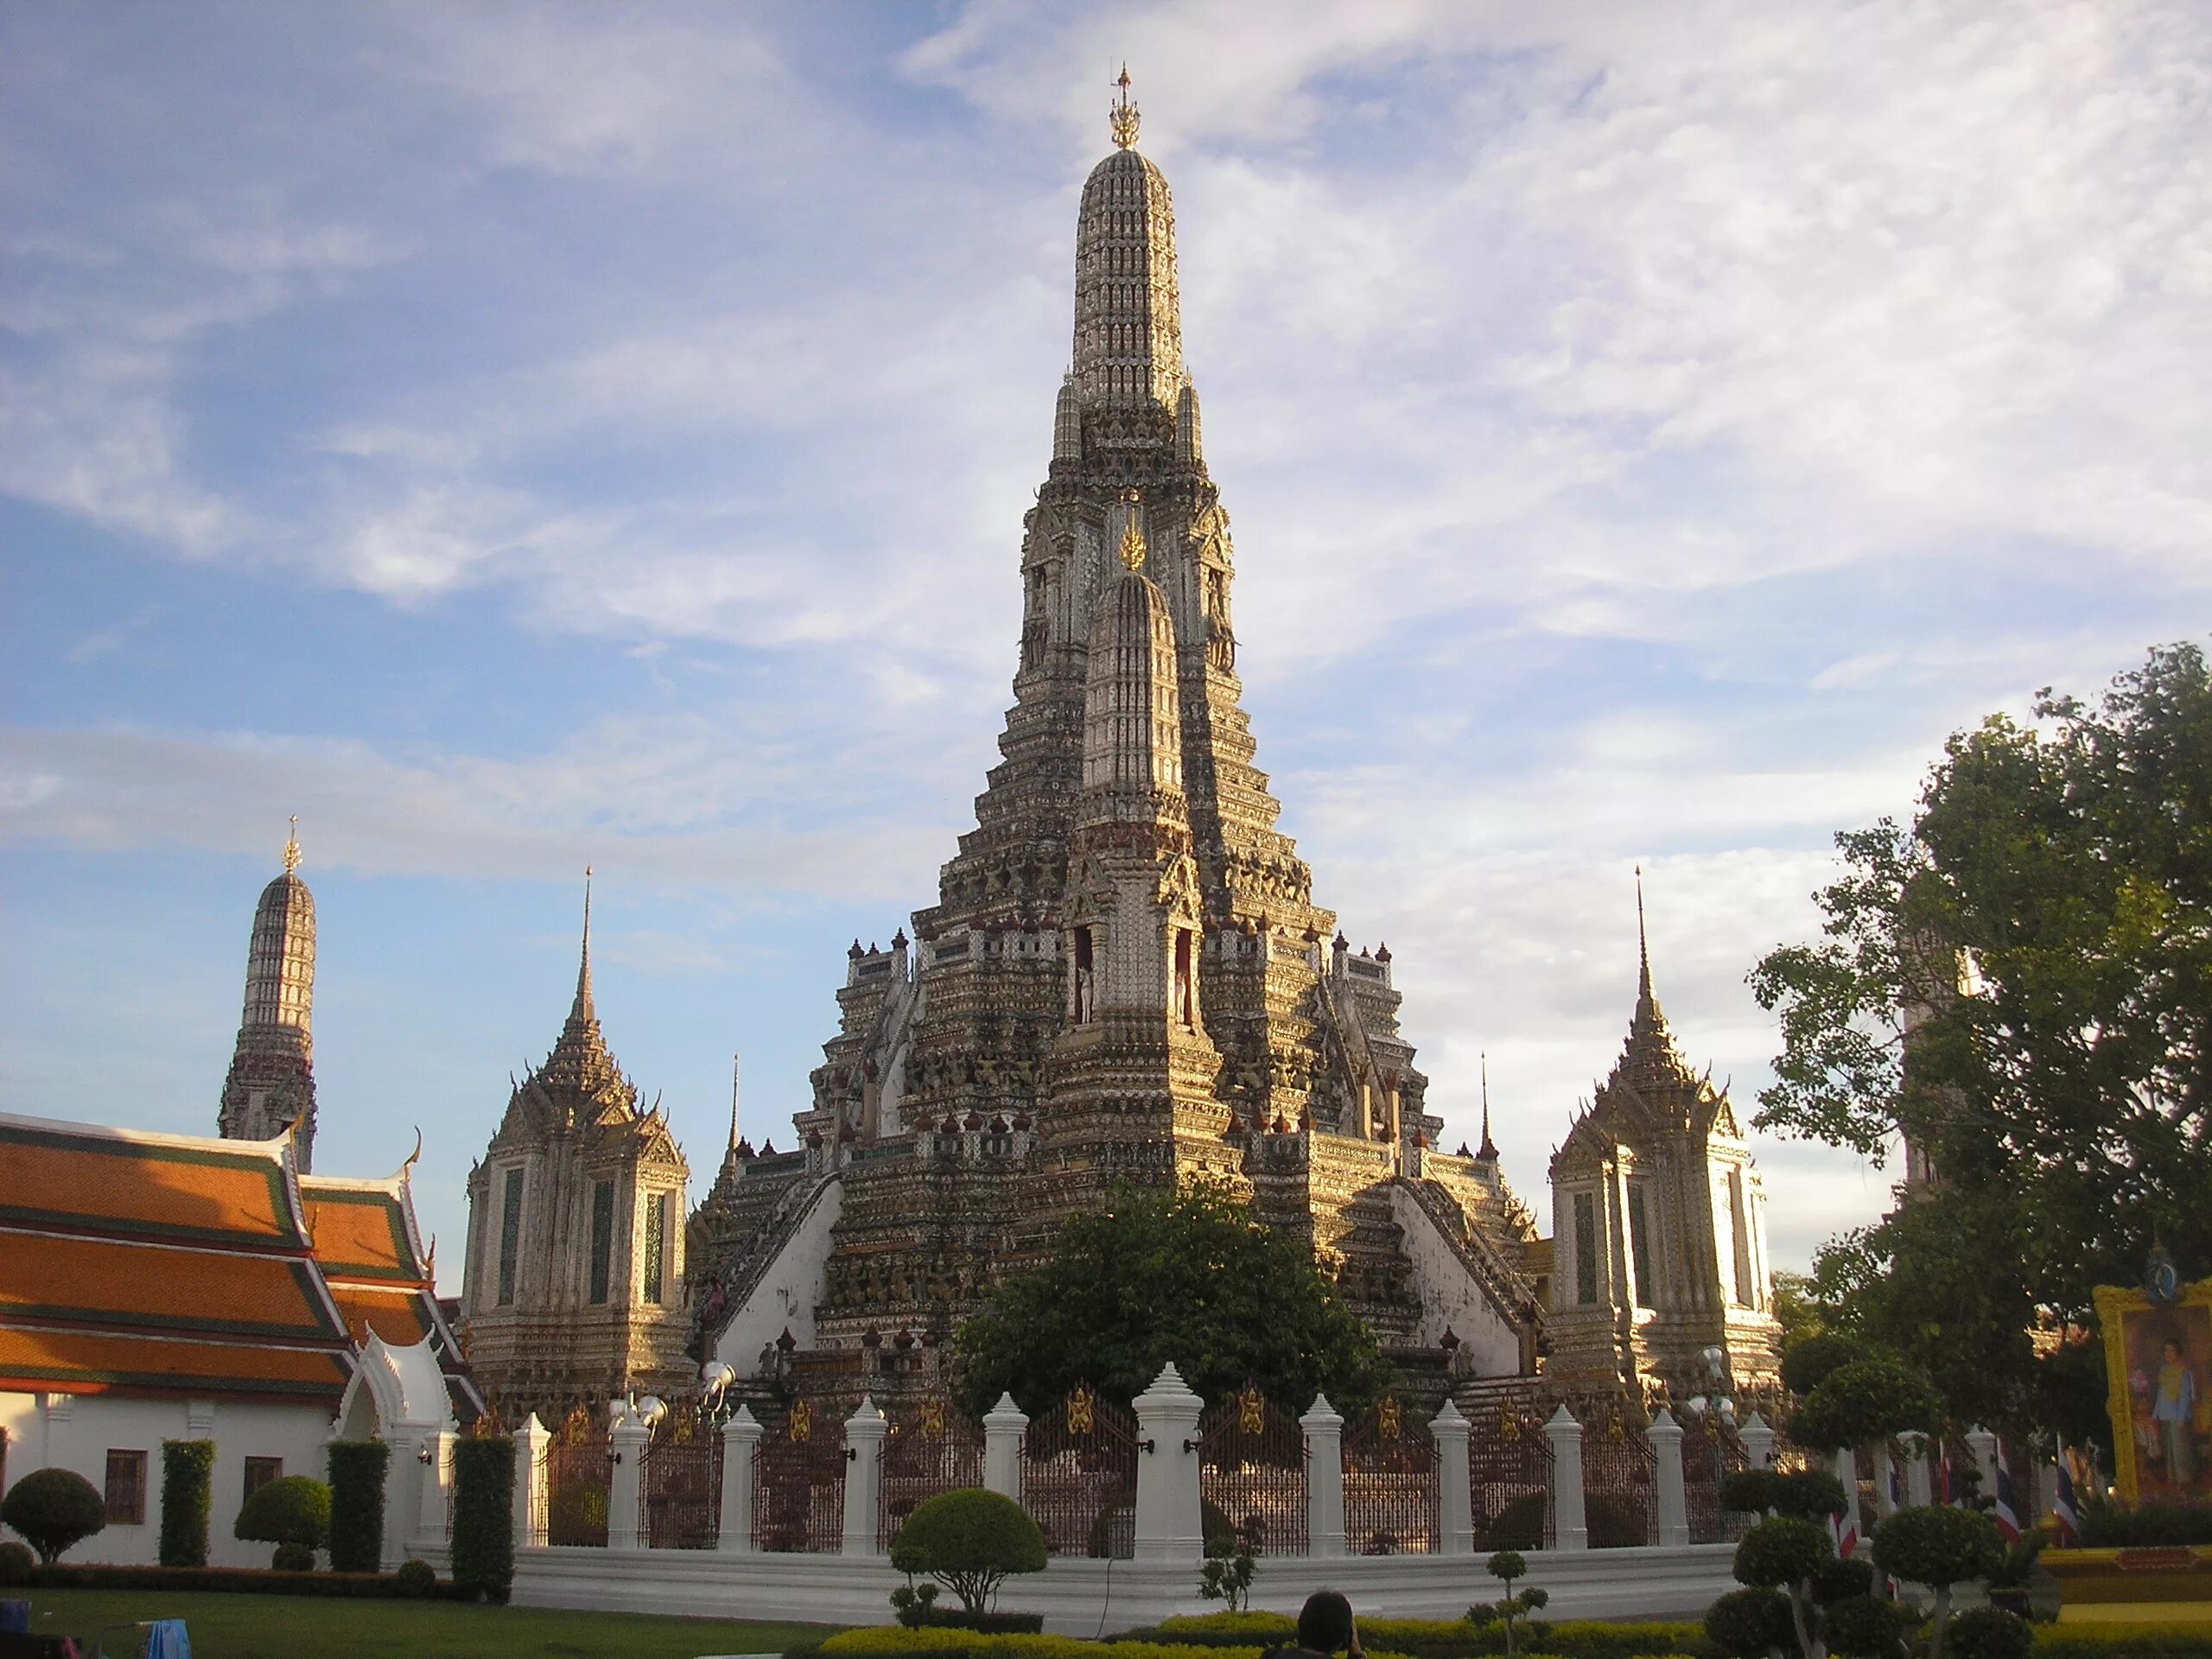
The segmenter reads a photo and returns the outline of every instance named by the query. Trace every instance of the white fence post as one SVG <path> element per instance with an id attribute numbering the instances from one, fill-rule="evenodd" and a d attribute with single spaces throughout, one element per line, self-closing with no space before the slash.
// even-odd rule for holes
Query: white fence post
<path id="1" fill-rule="evenodd" d="M 1755 1410 L 1742 1425 L 1739 1433 L 1746 1451 L 1749 1469 L 1755 1470 L 1771 1469 L 1774 1461 L 1775 1432 Z"/>
<path id="2" fill-rule="evenodd" d="M 1553 1451 L 1554 1470 L 1553 1508 L 1556 1548 L 1561 1550 L 1584 1550 L 1588 1548 L 1582 1455 L 1582 1427 L 1562 1404 L 1542 1427 Z"/>
<path id="3" fill-rule="evenodd" d="M 1307 1455 L 1308 1503 L 1308 1553 L 1313 1557 L 1341 1557 L 1345 1548 L 1341 1438 L 1344 1421 L 1323 1395 L 1317 1395 L 1310 1409 L 1300 1419 Z"/>
<path id="4" fill-rule="evenodd" d="M 1171 1361 L 1136 1401 L 1141 1448 L 1135 1511 L 1135 1559 L 1159 1562 L 1196 1563 L 1202 1555 L 1199 1469 L 1195 1434 L 1204 1403 L 1187 1386 Z"/>
<path id="5" fill-rule="evenodd" d="M 632 1406 L 625 1405 L 615 1419 L 609 1437 L 614 1459 L 608 1500 L 607 1532 L 608 1548 L 614 1549 L 638 1549 L 640 1546 L 642 1457 L 651 1434 Z"/>
<path id="6" fill-rule="evenodd" d="M 1662 1405 L 1656 1413 L 1645 1433 L 1655 1455 L 1655 1499 L 1657 1510 L 1656 1541 L 1662 1547 L 1686 1546 L 1690 1541 L 1682 1453 L 1684 1430 Z"/>
<path id="7" fill-rule="evenodd" d="M 748 1552 L 752 1548 L 752 1522 L 753 1501 L 754 1453 L 765 1430 L 742 1403 L 721 1427 L 722 1484 L 717 1549 L 721 1553 Z"/>
<path id="8" fill-rule="evenodd" d="M 1928 1506 L 1932 1501 L 1931 1467 L 1928 1436 L 1921 1431 L 1908 1430 L 1898 1436 L 1906 1455 L 1905 1478 L 1907 1503 L 1913 1506 Z"/>
<path id="9" fill-rule="evenodd" d="M 421 1465 L 413 1553 L 418 1555 L 426 1548 L 443 1548 L 448 1541 L 448 1491 L 451 1481 L 453 1447 L 456 1436 L 437 1428 L 423 1433 L 416 1455 Z"/>
<path id="10" fill-rule="evenodd" d="M 1985 1426 L 1968 1430 L 1965 1437 L 1980 1477 L 1980 1497 L 1985 1500 L 1994 1500 L 1998 1491 L 1997 1467 L 1998 1436 Z"/>
<path id="11" fill-rule="evenodd" d="M 997 1404 L 982 1418 L 985 1435 L 984 1483 L 986 1489 L 1020 1503 L 1022 1497 L 1020 1458 L 1022 1446 L 1029 1419 L 1017 1406 L 1010 1392 L 1003 1392 Z"/>
<path id="12" fill-rule="evenodd" d="M 541 1517 L 548 1494 L 548 1459 L 552 1435 L 532 1412 L 515 1433 L 513 1536 L 517 1549 L 546 1545 L 546 1529 Z"/>
<path id="13" fill-rule="evenodd" d="M 885 1415 L 866 1395 L 845 1427 L 849 1465 L 844 1489 L 842 1554 L 848 1556 L 870 1556 L 877 1554 L 880 1458 L 889 1424 Z"/>
<path id="14" fill-rule="evenodd" d="M 1435 1546 L 1439 1554 L 1469 1554 L 1475 1551 L 1469 1456 L 1471 1424 L 1447 1396 L 1430 1425 L 1439 1460 L 1440 1535 Z"/>

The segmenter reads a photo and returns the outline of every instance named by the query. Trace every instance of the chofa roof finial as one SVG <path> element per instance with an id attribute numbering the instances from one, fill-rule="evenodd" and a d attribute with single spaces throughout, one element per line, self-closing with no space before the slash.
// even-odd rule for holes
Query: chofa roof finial
<path id="1" fill-rule="evenodd" d="M 288 875 L 296 873 L 301 861 L 301 852 L 296 837 L 297 815 L 291 815 L 289 820 L 288 841 L 283 855 L 283 869 Z"/>

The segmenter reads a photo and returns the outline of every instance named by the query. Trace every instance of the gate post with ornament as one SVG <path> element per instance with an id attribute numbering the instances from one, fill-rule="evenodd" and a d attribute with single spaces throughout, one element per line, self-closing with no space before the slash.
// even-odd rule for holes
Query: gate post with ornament
<path id="1" fill-rule="evenodd" d="M 650 1430 L 633 1406 L 626 1404 L 620 1410 L 608 1436 L 614 1459 L 607 1502 L 607 1548 L 613 1549 L 639 1549 L 640 1543 L 642 1456 L 650 1438 Z"/>
<path id="2" fill-rule="evenodd" d="M 1308 1549 L 1314 1557 L 1340 1557 L 1344 1554 L 1345 1541 L 1342 1454 L 1343 1417 L 1333 1409 L 1325 1395 L 1317 1395 L 1310 1409 L 1300 1420 L 1307 1453 L 1308 1490 Z"/>
<path id="3" fill-rule="evenodd" d="M 1475 1552 L 1469 1445 L 1471 1424 L 1447 1397 L 1429 1425 L 1438 1456 L 1440 1510 L 1438 1553 L 1467 1555 Z"/>
<path id="4" fill-rule="evenodd" d="M 845 1425 L 846 1456 L 849 1465 L 844 1486 L 842 1554 L 849 1556 L 871 1556 L 877 1554 L 881 1452 L 889 1427 L 886 1415 L 866 1395 Z"/>
<path id="5" fill-rule="evenodd" d="M 998 1402 L 982 1420 L 985 1433 L 984 1488 L 1020 1503 L 1022 1497 L 1020 1459 L 1023 1440 L 1031 1420 L 1019 1409 L 1010 1392 L 1003 1392 Z"/>
<path id="6" fill-rule="evenodd" d="M 753 1508 L 755 1453 L 763 1434 L 763 1427 L 742 1403 L 721 1427 L 722 1479 L 717 1549 L 723 1553 L 748 1552 L 752 1549 Z"/>
<path id="7" fill-rule="evenodd" d="M 1135 1511 L 1135 1556 L 1138 1560 L 1193 1565 L 1202 1557 L 1200 1472 L 1197 1436 L 1203 1403 L 1170 1362 L 1134 1403 L 1138 1414 L 1140 1446 Z"/>

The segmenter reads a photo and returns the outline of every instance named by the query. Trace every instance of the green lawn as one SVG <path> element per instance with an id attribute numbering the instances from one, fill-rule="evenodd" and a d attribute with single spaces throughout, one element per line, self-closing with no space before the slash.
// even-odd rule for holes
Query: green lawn
<path id="1" fill-rule="evenodd" d="M 817 1643 L 836 1626 L 674 1618 L 429 1602 L 197 1592 L 32 1590 L 3 1592 L 33 1602 L 32 1630 L 88 1638 L 106 1624 L 159 1618 L 186 1619 L 194 1659 L 567 1659 L 607 1655 L 608 1659 L 696 1659 L 696 1656 L 774 1652 Z M 136 1654 L 137 1646 L 119 1637 L 110 1654 Z M 79 1641 L 89 1659 L 90 1642 Z"/>

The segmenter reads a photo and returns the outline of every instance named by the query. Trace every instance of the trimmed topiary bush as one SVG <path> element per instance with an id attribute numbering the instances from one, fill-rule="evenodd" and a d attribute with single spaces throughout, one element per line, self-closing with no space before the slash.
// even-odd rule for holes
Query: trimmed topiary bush
<path id="1" fill-rule="evenodd" d="M 382 1561 L 385 1487 L 391 1450 L 389 1444 L 373 1440 L 364 1441 L 334 1441 L 328 1446 L 327 1465 L 330 1493 L 329 1556 L 334 1572 L 374 1572 Z"/>
<path id="2" fill-rule="evenodd" d="M 1738 1546 L 1733 1562 L 1733 1577 L 1748 1586 L 1772 1588 L 1784 1592 L 1789 1602 L 1796 1643 L 1802 1652 L 1817 1659 L 1820 1650 L 1815 1642 L 1816 1611 L 1813 1602 L 1813 1586 L 1824 1563 L 1834 1558 L 1832 1541 L 1825 1529 L 1812 1522 L 1792 1516 L 1777 1516 L 1762 1522 L 1750 1530 Z"/>
<path id="3" fill-rule="evenodd" d="M 928 1574 L 959 1596 L 969 1614 L 983 1613 L 1006 1575 L 1044 1571 L 1048 1559 L 1042 1531 L 1018 1503 L 1001 1495 L 977 1488 L 944 1492 L 921 1503 L 900 1527 L 892 1544 L 891 1564 L 898 1572 Z"/>
<path id="4" fill-rule="evenodd" d="M 1778 1589 L 1759 1586 L 1723 1594 L 1707 1610 L 1703 1621 L 1707 1637 L 1719 1650 L 1723 1659 L 1767 1659 L 1773 1651 L 1788 1649 L 1796 1642 L 1796 1629 L 1789 1596 Z"/>
<path id="5" fill-rule="evenodd" d="M 244 1503 L 234 1524 L 233 1535 L 241 1540 L 296 1547 L 308 1553 L 304 1564 L 287 1567 L 281 1554 L 273 1564 L 282 1570 L 303 1571 L 313 1568 L 312 1552 L 327 1541 L 330 1511 L 330 1491 L 323 1483 L 304 1476 L 288 1476 L 267 1483 Z M 300 1561 L 296 1553 L 289 1560 Z"/>
<path id="6" fill-rule="evenodd" d="M 508 1599 L 514 1573 L 512 1505 L 516 1442 L 510 1437 L 463 1438 L 454 1444 L 451 1573 L 456 1590 L 466 1598 L 480 1595 L 499 1604 Z"/>
<path id="7" fill-rule="evenodd" d="M 165 1440 L 162 1444 L 162 1478 L 158 1560 L 164 1567 L 200 1567 L 207 1566 L 211 1505 L 211 1477 L 215 1452 L 214 1442 L 206 1440 Z"/>
<path id="8" fill-rule="evenodd" d="M 39 1556 L 41 1562 L 49 1566 L 74 1544 L 105 1529 L 106 1523 L 105 1503 L 100 1492 L 80 1475 L 63 1468 L 47 1468 L 34 1471 L 17 1481 L 0 1503 L 0 1521 L 21 1535 Z"/>
<path id="9" fill-rule="evenodd" d="M 271 1566 L 274 1571 L 298 1573 L 313 1572 L 315 1567 L 315 1553 L 314 1548 L 305 1544 L 288 1541 L 278 1544 L 274 1549 Z"/>
<path id="10" fill-rule="evenodd" d="M 395 1586 L 401 1595 L 411 1599 L 426 1599 L 435 1596 L 438 1586 L 435 1569 L 426 1561 L 411 1558 L 402 1562 L 394 1573 Z"/>
<path id="11" fill-rule="evenodd" d="M 1828 1376 L 1868 1352 L 1858 1340 L 1838 1334 L 1827 1333 L 1804 1338 L 1789 1345 L 1780 1358 L 1780 1378 L 1785 1389 L 1802 1398 L 1812 1393 Z"/>
<path id="12" fill-rule="evenodd" d="M 1955 1585 L 1982 1580 L 2002 1568 L 2006 1553 L 2002 1535 L 1990 1516 L 1977 1511 L 1942 1505 L 1917 1505 L 1903 1508 L 1881 1519 L 1872 1533 L 1872 1553 L 1876 1564 L 1896 1578 L 1928 1586 L 1935 1592 L 1928 1659 L 1942 1659 Z"/>
<path id="13" fill-rule="evenodd" d="M 1831 1556 L 1815 1572 L 1812 1587 L 1813 1600 L 1822 1607 L 1832 1605 L 1853 1598 L 1872 1595 L 1875 1586 L 1875 1573 L 1872 1563 L 1862 1558 L 1842 1559 Z"/>
<path id="14" fill-rule="evenodd" d="M 1901 1659 L 1904 1652 L 1904 1620 L 1897 1606 L 1868 1594 L 1858 1594 L 1840 1599 L 1823 1610 L 1821 1628 L 1830 1651 L 1855 1659 Z"/>
<path id="15" fill-rule="evenodd" d="M 22 1543 L 10 1541 L 0 1543 L 0 1588 L 20 1586 L 30 1583 L 36 1566 L 36 1559 L 30 1549 Z"/>
<path id="16" fill-rule="evenodd" d="M 2028 1659 L 2036 1646 L 2034 1633 L 2027 1621 L 2000 1607 L 1983 1606 L 1965 1611 L 1951 1620 L 1948 1645 L 1955 1659 Z"/>

